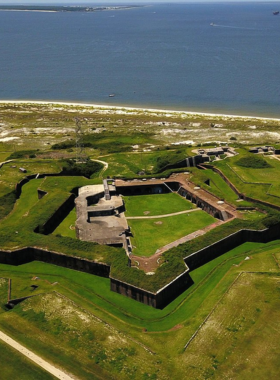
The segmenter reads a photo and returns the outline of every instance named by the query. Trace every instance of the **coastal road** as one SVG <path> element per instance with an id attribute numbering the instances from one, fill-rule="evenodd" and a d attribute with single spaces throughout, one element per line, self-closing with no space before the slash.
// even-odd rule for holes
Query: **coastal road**
<path id="1" fill-rule="evenodd" d="M 55 367 L 40 357 L 17 342 L 1 331 L 0 332 L 0 339 L 10 346 L 15 349 L 42 368 L 54 376 L 58 379 L 63 380 L 70 380 L 77 379 L 76 377 L 72 377 L 68 375 L 64 372 Z"/>

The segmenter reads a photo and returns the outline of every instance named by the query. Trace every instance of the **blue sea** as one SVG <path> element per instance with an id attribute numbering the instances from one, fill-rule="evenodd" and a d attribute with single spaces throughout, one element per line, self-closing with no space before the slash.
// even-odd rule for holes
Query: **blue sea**
<path id="1" fill-rule="evenodd" d="M 272 15 L 277 3 L 241 3 L 186 4 L 159 4 L 124 10 L 88 13 L 76 12 L 60 12 L 54 13 L 1 11 L 0 16 L 0 99 L 30 100 L 52 100 L 155 108 L 276 117 L 280 117 L 280 16 Z"/>

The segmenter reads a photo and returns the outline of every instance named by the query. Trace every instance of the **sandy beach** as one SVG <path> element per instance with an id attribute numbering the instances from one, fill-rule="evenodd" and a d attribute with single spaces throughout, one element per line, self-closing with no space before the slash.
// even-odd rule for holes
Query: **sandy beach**
<path id="1" fill-rule="evenodd" d="M 166 117 L 178 116 L 185 117 L 191 116 L 210 117 L 214 117 L 226 119 L 241 119 L 245 120 L 276 121 L 280 122 L 280 118 L 274 118 L 254 116 L 250 115 L 246 116 L 242 115 L 222 114 L 212 113 L 195 112 L 191 111 L 169 110 L 163 109 L 145 108 L 131 107 L 126 106 L 104 105 L 86 103 L 72 102 L 50 101 L 19 100 L 0 100 L 0 104 L 21 104 L 28 105 L 26 104 L 35 105 L 46 105 L 50 107 L 64 106 L 73 107 L 83 107 L 87 109 L 91 108 L 95 110 L 99 110 L 105 113 L 108 111 L 108 113 L 112 113 L 130 114 L 142 112 L 147 114 L 160 114 Z"/>

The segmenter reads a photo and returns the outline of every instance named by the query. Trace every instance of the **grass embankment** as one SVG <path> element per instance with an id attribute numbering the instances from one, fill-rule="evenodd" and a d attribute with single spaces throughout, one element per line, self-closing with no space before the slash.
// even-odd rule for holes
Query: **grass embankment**
<path id="1" fill-rule="evenodd" d="M 253 206 L 251 203 L 243 201 L 241 203 L 236 200 L 238 200 L 238 196 L 222 178 L 221 176 L 210 169 L 200 170 L 196 168 L 192 168 L 191 171 L 192 172 L 191 181 L 194 181 L 195 184 L 215 195 L 219 198 L 228 202 L 236 207 L 239 206 Z"/>
<path id="2" fill-rule="evenodd" d="M 1 229 L 0 233 L 1 239 L 1 249 L 10 249 L 28 246 L 35 246 L 68 254 L 87 258 L 98 261 L 106 261 L 110 262 L 109 255 L 118 250 L 105 246 L 100 246 L 93 243 L 83 242 L 76 239 L 59 237 L 52 235 L 47 236 L 33 232 L 39 226 L 42 230 L 45 223 L 68 198 L 72 189 L 81 186 L 90 184 L 90 181 L 82 177 L 48 177 L 44 179 L 31 180 L 23 186 L 21 197 L 17 201 L 13 210 L 7 218 L 0 223 Z M 48 193 L 39 201 L 37 191 L 38 187 Z"/>
<path id="3" fill-rule="evenodd" d="M 147 151 L 140 145 L 138 150 L 137 148 L 132 152 L 124 152 L 106 155 L 102 157 L 108 164 L 108 168 L 105 172 L 106 176 L 116 177 L 135 178 L 139 172 L 143 171 L 145 176 L 150 177 L 162 172 L 165 166 L 171 163 L 176 163 L 189 155 L 189 148 L 183 147 L 179 150 L 174 147 L 159 147 L 150 149 Z"/>
<path id="4" fill-rule="evenodd" d="M 20 375 L 20 379 L 27 380 L 35 380 L 39 379 L 48 380 L 55 378 L 49 374 L 11 347 L 5 343 L 0 339 L 1 372 L 1 378 L 4 379 L 12 378 L 17 379 Z M 0 319 L 7 311 L 4 305 L 6 304 L 8 296 L 8 279 L 2 278 L 0 273 Z M 22 290 L 27 295 L 28 290 L 25 286 Z M 24 280 L 24 275 L 23 275 L 20 282 L 22 286 Z"/>
<path id="5" fill-rule="evenodd" d="M 154 309 L 109 291 L 108 280 L 58 267 L 35 262 L 17 267 L 0 265 L 1 276 L 9 275 L 12 280 L 12 291 L 15 297 L 24 293 L 30 285 L 32 276 L 37 275 L 40 279 L 32 282 L 39 286 L 35 292 L 47 290 L 43 282 L 47 280 L 55 284 L 48 287 L 71 299 L 74 303 L 54 292 L 47 293 L 23 302 L 11 311 L 0 315 L 0 325 L 3 330 L 42 356 L 83 379 L 89 379 L 96 375 L 101 378 L 128 379 L 153 379 L 183 378 L 186 371 L 190 372 L 192 378 L 200 378 L 203 373 L 225 378 L 229 371 L 242 378 L 249 378 L 253 369 L 255 378 L 261 378 L 264 373 L 263 361 L 256 358 L 255 354 L 260 352 L 259 345 L 269 353 L 269 370 L 272 375 L 278 370 L 277 351 L 280 335 L 275 327 L 279 318 L 279 301 L 277 294 L 279 268 L 275 259 L 279 259 L 279 241 L 267 244 L 247 243 L 216 259 L 191 273 L 195 284 L 163 310 Z M 184 353 L 183 347 L 211 311 L 215 305 L 219 305 L 205 325 Z M 263 275 L 248 275 L 243 282 L 237 281 L 227 295 L 227 291 L 241 272 L 259 272 Z M 239 352 L 244 349 L 252 360 L 245 366 L 241 365 Z M 142 344 L 157 354 L 151 355 L 143 348 Z M 240 363 L 237 367 L 232 366 L 233 362 Z M 143 327 L 148 331 L 143 333 Z M 156 335 L 151 331 L 157 331 Z"/>
<path id="6" fill-rule="evenodd" d="M 250 372 L 254 378 L 277 378 L 279 373 L 279 358 L 277 349 L 279 342 L 279 331 L 277 327 L 280 315 L 279 286 L 279 273 L 270 276 L 266 274 L 243 273 L 217 306 L 186 351 L 183 360 L 184 364 L 189 368 L 188 374 L 189 378 L 214 378 L 216 374 L 222 373 L 224 378 L 248 378 Z"/>
<path id="7" fill-rule="evenodd" d="M 26 175 L 37 173 L 55 173 L 60 172 L 61 168 L 58 162 L 51 160 L 24 159 L 23 159 L 18 160 L 14 160 L 11 162 L 3 165 L 0 169 L 1 176 L 0 199 L 0 220 L 9 214 L 12 210 L 16 201 L 16 195 L 15 188 L 16 184 L 26 177 Z M 27 173 L 22 173 L 18 168 L 23 168 L 27 170 Z"/>
<path id="8" fill-rule="evenodd" d="M 238 163 L 240 159 L 250 162 L 252 153 L 248 153 L 248 151 L 241 148 L 238 150 L 240 154 L 227 160 L 215 162 L 215 166 L 221 170 L 224 174 L 238 189 L 242 193 L 248 196 L 280 206 L 280 199 L 279 195 L 280 185 L 279 175 L 280 167 L 280 161 L 271 156 L 263 156 L 263 159 L 270 167 L 260 168 L 250 166 L 245 168 Z"/>
<path id="9" fill-rule="evenodd" d="M 114 264 L 111 268 L 111 273 L 112 277 L 150 291 L 155 292 L 160 289 L 171 281 L 176 277 L 184 272 L 186 268 L 184 263 L 183 258 L 199 250 L 216 242 L 241 229 L 264 229 L 265 218 L 257 220 L 245 220 L 235 219 L 232 221 L 217 227 L 213 230 L 203 235 L 169 250 L 163 253 L 162 256 L 163 265 L 159 267 L 153 276 L 146 276 L 144 272 L 136 269 L 127 267 L 125 258 L 122 256 L 115 257 Z M 268 215 L 267 220 L 271 217 Z"/>
<path id="10" fill-rule="evenodd" d="M 247 271 L 277 271 L 277 266 L 271 255 L 279 249 L 279 241 L 267 244 L 247 243 L 237 248 L 191 272 L 194 284 L 181 295 L 162 310 L 155 309 L 110 291 L 108 279 L 51 265 L 38 262 L 34 262 L 16 267 L 0 264 L 0 276 L 12 278 L 12 298 L 22 297 L 28 295 L 33 295 L 48 291 L 55 290 L 71 298 L 96 315 L 101 317 L 104 312 L 111 321 L 116 317 L 121 321 L 140 328 L 146 327 L 150 331 L 163 331 L 171 328 L 178 323 L 186 321 L 209 295 L 215 287 L 223 278 L 228 271 L 232 274 L 223 287 L 224 290 L 227 285 L 245 266 Z M 244 258 L 249 255 L 256 255 L 254 260 L 243 262 Z M 35 284 L 39 286 L 34 291 L 30 286 Z M 242 266 L 233 266 L 233 264 L 239 264 L 242 262 Z M 35 276 L 40 278 L 36 281 L 32 280 Z M 270 254 L 266 255 L 269 250 Z"/>
<path id="11" fill-rule="evenodd" d="M 110 264 L 112 277 L 150 291 L 154 292 L 163 287 L 180 274 L 185 271 L 185 266 L 182 259 L 190 253 L 194 252 L 216 241 L 241 228 L 256 228 L 259 222 L 259 228 L 263 228 L 261 221 L 257 222 L 254 219 L 253 224 L 245 221 L 236 220 L 219 227 L 212 232 L 164 253 L 163 258 L 164 263 L 156 272 L 154 276 L 147 277 L 144 272 L 131 268 L 127 267 L 127 258 L 123 250 L 81 241 L 73 238 L 39 234 L 34 233 L 34 229 L 39 226 L 43 230 L 44 224 L 63 202 L 69 197 L 69 193 L 73 188 L 91 183 L 90 180 L 79 177 L 49 177 L 42 180 L 33 180 L 26 184 L 23 188 L 22 194 L 11 214 L 4 220 L 0 223 L 1 228 L 0 233 L 2 248 L 11 249 L 27 246 L 35 246 L 75 256 L 87 258 L 93 260 Z M 37 194 L 38 187 L 48 193 L 39 201 Z M 177 222 L 181 225 L 182 218 L 178 218 Z"/>

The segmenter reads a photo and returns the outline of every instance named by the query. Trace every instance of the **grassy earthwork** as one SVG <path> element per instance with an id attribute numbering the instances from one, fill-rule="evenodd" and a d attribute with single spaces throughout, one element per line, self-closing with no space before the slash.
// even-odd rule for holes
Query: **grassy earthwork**
<path id="1" fill-rule="evenodd" d="M 263 156 L 263 158 L 270 166 L 266 168 L 242 167 L 237 164 L 241 157 L 248 157 L 252 156 L 252 153 L 248 153 L 245 149 L 238 149 L 239 155 L 227 160 L 220 161 L 214 164 L 235 184 L 239 191 L 251 197 L 269 202 L 273 204 L 280 205 L 280 199 L 279 195 L 280 183 L 279 178 L 280 162 L 276 156 Z"/>
<path id="2" fill-rule="evenodd" d="M 278 371 L 277 349 L 280 336 L 273 326 L 278 323 L 279 298 L 275 292 L 279 277 L 279 241 L 268 244 L 248 243 L 207 264 L 191 273 L 194 285 L 163 310 L 156 310 L 109 291 L 108 280 L 42 263 L 32 263 L 16 267 L 0 264 L 0 277 L 12 277 L 12 297 L 34 294 L 29 284 L 37 284 L 36 296 L 23 302 L 11 311 L 0 313 L 0 325 L 2 330 L 43 357 L 82 379 L 91 379 L 94 375 L 101 379 L 155 379 L 184 378 L 186 367 L 193 378 L 226 377 L 234 367 L 234 375 L 249 379 L 253 369 L 257 379 L 263 376 L 265 370 L 254 353 L 259 344 L 269 353 L 269 370 L 272 375 Z M 239 354 L 242 348 L 251 359 L 248 364 Z M 197 334 L 188 346 L 184 348 L 197 329 Z M 267 325 L 268 317 L 270 322 L 264 332 L 262 326 Z M 230 364 L 236 361 L 240 364 L 235 367 Z M 204 354 L 199 355 L 201 344 Z M 211 346 L 214 338 L 215 349 Z M 205 324 L 199 329 L 204 320 Z M 269 339 L 273 333 L 273 340 Z M 258 348 L 258 355 L 262 355 Z"/>
<path id="3" fill-rule="evenodd" d="M 0 329 L 22 344 L 58 367 L 80 379 L 147 380 L 192 379 L 275 379 L 279 373 L 279 317 L 280 241 L 274 241 L 266 244 L 246 243 L 211 261 L 190 273 L 193 284 L 161 311 L 110 291 L 109 279 L 40 262 L 33 262 L 18 266 L 0 264 Z M 11 249 L 26 246 L 36 246 L 111 264 L 112 273 L 122 279 L 154 292 L 185 270 L 183 257 L 242 228 L 263 229 L 271 215 L 278 220 L 278 213 L 258 205 L 258 210 L 243 210 L 241 217 L 189 242 L 164 253 L 162 264 L 153 276 L 146 276 L 141 270 L 127 267 L 127 258 L 123 250 L 80 241 L 74 237 L 75 210 L 74 208 L 50 236 L 33 232 L 36 227 L 43 229 L 44 224 L 77 187 L 102 181 L 100 177 L 112 176 L 134 178 L 143 170 L 142 178 L 167 177 L 159 169 L 193 153 L 194 146 L 215 146 L 220 141 L 230 143 L 235 140 L 237 156 L 213 162 L 243 194 L 279 205 L 279 159 L 268 155 L 262 157 L 271 166 L 264 169 L 239 166 L 240 158 L 252 157 L 246 146 L 272 144 L 279 140 L 279 120 L 246 119 L 122 109 L 114 110 L 61 105 L 0 104 L 1 133 L 0 144 L 0 162 L 15 157 L 0 168 L 0 249 Z M 128 221 L 135 236 L 133 253 L 149 256 L 162 245 L 214 222 L 210 216 L 200 211 L 192 212 L 170 217 Z M 50 177 L 32 180 L 23 186 L 21 196 L 15 200 L 15 185 L 27 175 L 41 173 L 60 173 L 64 160 L 75 157 L 75 117 L 80 118 L 84 134 L 85 152 L 90 158 L 105 161 L 108 165 L 106 172 L 98 172 L 90 179 L 72 176 Z M 126 216 L 158 216 L 192 209 L 193 205 L 176 194 L 125 197 Z M 53 378 L 0 342 L 1 374 L 3 378 L 48 379 Z M 236 206 L 253 206 L 246 202 L 237 202 L 237 196 L 219 175 L 210 170 L 189 169 L 190 181 Z M 11 278 L 11 298 L 34 296 L 7 311 L 8 282 Z M 38 199 L 38 189 L 46 192 L 42 199 Z M 20 167 L 26 168 L 27 173 L 19 172 Z"/>

